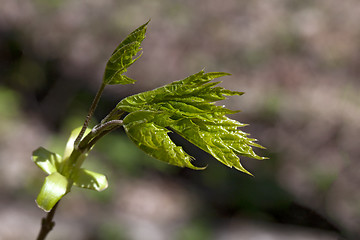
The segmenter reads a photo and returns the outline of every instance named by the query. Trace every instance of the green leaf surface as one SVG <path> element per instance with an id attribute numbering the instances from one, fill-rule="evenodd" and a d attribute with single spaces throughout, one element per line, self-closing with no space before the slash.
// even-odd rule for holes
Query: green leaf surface
<path id="1" fill-rule="evenodd" d="M 216 86 L 219 82 L 209 82 L 215 78 L 225 76 L 230 74 L 219 72 L 206 73 L 202 71 L 184 79 L 150 91 L 127 97 L 117 104 L 117 108 L 131 113 L 124 118 L 124 127 L 127 134 L 134 143 L 141 149 L 153 157 L 177 166 L 199 169 L 191 164 L 192 157 L 185 153 L 181 147 L 175 145 L 171 140 L 167 134 L 171 129 L 198 147 L 209 153 L 219 161 L 228 166 L 233 167 L 248 174 L 250 174 L 241 164 L 237 155 L 258 159 L 266 159 L 259 156 L 253 151 L 252 147 L 263 147 L 255 143 L 256 139 L 248 138 L 248 134 L 241 131 L 237 128 L 247 125 L 231 119 L 225 115 L 239 112 L 228 109 L 223 106 L 218 106 L 213 103 L 227 98 L 225 96 L 242 95 L 243 92 L 232 91 Z"/>
<path id="2" fill-rule="evenodd" d="M 83 127 L 79 127 L 75 129 L 74 128 L 71 133 L 66 144 L 66 146 L 64 152 L 63 158 L 66 159 L 70 156 L 73 150 L 74 146 L 75 139 L 76 139 L 82 128 Z M 85 135 L 91 131 L 91 129 L 87 128 L 85 131 L 84 135 Z"/>
<path id="3" fill-rule="evenodd" d="M 251 140 L 243 136 L 236 131 L 232 131 L 220 124 L 220 121 L 216 121 L 216 120 L 209 122 L 197 119 L 182 119 L 175 124 L 170 126 L 171 128 L 190 142 L 196 145 L 200 148 L 209 153 L 218 160 L 229 167 L 234 167 L 241 171 L 251 175 L 240 163 L 237 154 L 258 159 L 264 159 L 256 155 L 251 148 L 252 143 Z"/>
<path id="4" fill-rule="evenodd" d="M 37 203 L 40 208 L 47 212 L 49 212 L 60 199 L 67 193 L 68 185 L 68 180 L 64 176 L 57 172 L 53 172 L 48 176 L 45 179 L 44 183 L 38 196 L 36 200 Z"/>
<path id="5" fill-rule="evenodd" d="M 78 171 L 74 180 L 74 185 L 78 187 L 94 190 L 98 191 L 102 191 L 106 189 L 108 186 L 108 182 L 106 176 L 102 174 L 98 173 L 82 168 L 81 167 Z"/>
<path id="6" fill-rule="evenodd" d="M 131 66 L 142 54 L 138 55 L 138 53 L 141 49 L 141 44 L 145 37 L 146 30 L 148 22 L 147 22 L 135 30 L 126 37 L 115 50 L 107 63 L 105 70 L 103 82 L 106 84 L 131 84 L 136 81 L 122 74 L 127 73 L 127 68 Z"/>
<path id="7" fill-rule="evenodd" d="M 219 109 L 222 108 L 209 105 L 210 102 L 213 102 L 226 99 L 225 95 L 242 95 L 243 92 L 232 91 L 224 89 L 220 87 L 213 87 L 220 82 L 208 83 L 215 78 L 228 75 L 228 73 L 215 72 L 213 73 L 205 73 L 203 71 L 190 76 L 183 80 L 177 81 L 159 88 L 149 91 L 130 96 L 122 100 L 117 106 L 117 108 L 130 112 L 138 110 L 153 110 L 158 111 L 160 106 L 166 104 L 170 101 L 184 103 L 190 105 L 202 105 L 202 107 L 207 107 L 210 112 L 215 108 Z M 202 103 L 208 103 L 206 104 L 200 104 Z M 232 111 L 228 113 L 234 113 Z"/>
<path id="8" fill-rule="evenodd" d="M 48 174 L 52 174 L 58 170 L 62 161 L 62 157 L 59 155 L 55 153 L 51 152 L 46 149 L 42 147 L 40 147 L 34 151 L 32 157 L 32 159 L 36 165 L 42 169 L 42 170 Z"/>
<path id="9" fill-rule="evenodd" d="M 174 143 L 167 134 L 170 131 L 160 125 L 167 125 L 165 122 L 169 120 L 166 115 L 157 115 L 153 112 L 143 111 L 139 111 L 130 114 L 124 119 L 125 129 L 128 136 L 138 147 L 151 156 L 157 159 L 179 167 L 186 167 L 198 170 L 203 168 L 193 166 L 191 163 L 192 157 L 185 152 L 182 148 Z"/>
<path id="10" fill-rule="evenodd" d="M 104 175 L 80 168 L 81 165 L 87 156 L 88 153 L 78 154 L 75 162 L 70 165 L 68 161 L 74 146 L 74 142 L 78 134 L 81 130 L 81 126 L 73 130 L 66 145 L 63 158 L 57 154 L 49 151 L 41 147 L 37 149 L 33 152 L 32 160 L 44 171 L 49 174 L 46 178 L 36 201 L 37 201 L 39 207 L 46 211 L 50 211 L 55 204 L 68 192 L 70 191 L 72 185 L 99 191 L 106 189 L 108 185 L 106 177 Z M 70 169 L 66 169 L 66 166 L 70 166 L 73 174 L 69 173 Z M 92 131 L 87 129 L 85 133 Z"/>

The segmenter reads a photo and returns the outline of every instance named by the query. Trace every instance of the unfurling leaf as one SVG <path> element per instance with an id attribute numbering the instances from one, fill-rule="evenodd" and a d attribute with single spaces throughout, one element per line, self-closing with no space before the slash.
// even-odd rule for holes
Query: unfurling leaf
<path id="1" fill-rule="evenodd" d="M 106 176 L 102 174 L 98 173 L 82 168 L 80 168 L 77 173 L 74 179 L 74 185 L 78 187 L 94 190 L 99 191 L 105 190 L 108 186 L 108 182 Z"/>
<path id="2" fill-rule="evenodd" d="M 130 112 L 124 119 L 124 127 L 127 134 L 132 141 L 141 149 L 153 157 L 177 166 L 199 169 L 190 163 L 192 157 L 185 153 L 183 149 L 173 143 L 167 134 L 171 130 L 175 132 L 203 150 L 209 153 L 219 161 L 228 166 L 250 174 L 241 164 L 237 155 L 258 159 L 266 159 L 255 154 L 252 147 L 263 147 L 255 143 L 255 139 L 248 138 L 249 135 L 237 129 L 246 125 L 225 116 L 227 114 L 232 114 L 237 112 L 224 107 L 214 105 L 214 101 L 224 100 L 227 96 L 238 95 L 242 95 L 243 92 L 232 91 L 219 87 L 214 87 L 220 82 L 209 82 L 215 78 L 228 75 L 230 74 L 220 72 L 206 73 L 202 71 L 183 80 L 177 81 L 151 91 L 145 92 L 128 97 L 122 100 L 117 106 L 118 109 Z"/>
<path id="3" fill-rule="evenodd" d="M 48 174 L 51 174 L 57 171 L 60 166 L 60 164 L 62 161 L 62 157 L 59 155 L 55 153 L 49 151 L 42 147 L 40 147 L 34 151 L 32 157 L 32 159 L 36 165 L 42 169 L 42 170 Z"/>
<path id="4" fill-rule="evenodd" d="M 81 127 L 73 130 L 66 145 L 63 158 L 58 154 L 49 151 L 42 147 L 38 148 L 33 152 L 32 159 L 41 169 L 50 175 L 46 177 L 36 201 L 39 207 L 46 211 L 50 211 L 53 207 L 66 193 L 70 191 L 72 185 L 93 190 L 100 191 L 104 190 L 109 186 L 105 175 L 97 173 L 78 167 L 83 162 L 87 155 L 86 153 L 77 155 L 77 164 L 72 166 L 73 174 L 67 174 L 65 166 L 67 164 L 74 147 L 74 141 L 81 128 Z M 86 129 L 86 133 L 90 132 L 90 129 Z"/>
<path id="5" fill-rule="evenodd" d="M 67 193 L 68 185 L 68 181 L 66 177 L 57 172 L 53 172 L 53 173 L 46 177 L 44 183 L 38 196 L 36 200 L 37 203 L 40 208 L 47 212 L 51 210 L 58 201 Z"/>
<path id="6" fill-rule="evenodd" d="M 105 70 L 103 82 L 106 84 L 131 84 L 136 81 L 122 74 L 127 73 L 127 68 L 133 64 L 140 56 L 135 57 L 141 49 L 141 43 L 145 37 L 146 30 L 148 22 L 135 30 L 126 37 L 115 50 L 107 63 Z"/>
<path id="7" fill-rule="evenodd" d="M 80 132 L 82 128 L 83 127 L 78 127 L 71 131 L 70 137 L 69 137 L 67 142 L 66 145 L 64 152 L 63 159 L 68 159 L 66 158 L 70 157 L 71 153 L 73 150 L 74 146 L 74 142 Z M 84 135 L 88 134 L 91 130 L 92 129 L 86 128 Z"/>

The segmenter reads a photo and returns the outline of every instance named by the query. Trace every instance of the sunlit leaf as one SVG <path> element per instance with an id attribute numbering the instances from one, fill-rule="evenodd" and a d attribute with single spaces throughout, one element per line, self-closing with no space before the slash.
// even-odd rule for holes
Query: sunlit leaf
<path id="1" fill-rule="evenodd" d="M 66 146 L 64 152 L 63 159 L 67 159 L 70 155 L 73 150 L 74 146 L 74 142 L 80 132 L 82 128 L 83 127 L 79 127 L 73 130 L 72 131 L 68 140 L 66 144 Z M 85 135 L 91 131 L 91 129 L 87 128 L 85 131 L 84 135 Z"/>
<path id="2" fill-rule="evenodd" d="M 34 151 L 32 157 L 32 159 L 36 165 L 42 169 L 42 170 L 48 174 L 51 174 L 55 172 L 59 169 L 62 158 L 61 156 L 55 153 L 49 151 L 42 147 L 40 147 Z"/>
<path id="3" fill-rule="evenodd" d="M 64 157 L 40 147 L 33 152 L 32 160 L 44 171 L 50 175 L 46 177 L 36 201 L 37 201 L 39 207 L 46 211 L 50 211 L 56 203 L 58 201 L 65 195 L 68 190 L 70 192 L 71 184 L 75 184 L 60 173 L 68 174 L 64 168 L 64 167 L 74 147 L 74 141 L 82 128 L 77 128 L 72 131 L 64 151 Z M 86 184 L 87 188 L 89 188 L 100 191 L 107 187 L 107 181 L 105 176 L 100 174 L 94 173 L 93 172 L 81 169 L 77 169 L 79 164 L 80 166 L 88 154 L 85 153 L 78 155 L 76 164 L 72 166 L 73 170 L 76 174 L 77 183 Z M 88 128 L 86 132 L 90 131 Z"/>
<path id="4" fill-rule="evenodd" d="M 68 187 L 68 180 L 64 176 L 57 172 L 53 172 L 53 173 L 46 177 L 44 183 L 38 196 L 36 200 L 37 203 L 39 207 L 45 211 L 50 211 L 57 202 L 66 194 Z"/>
<path id="5" fill-rule="evenodd" d="M 77 172 L 76 176 L 74 180 L 74 185 L 78 187 L 95 190 L 97 191 L 101 191 L 105 190 L 108 186 L 108 182 L 106 176 L 102 174 L 98 173 L 82 168 L 80 168 Z"/>
<path id="6" fill-rule="evenodd" d="M 127 68 L 131 66 L 142 54 L 138 55 L 138 53 L 141 49 L 141 43 L 144 39 L 148 22 L 135 30 L 125 38 L 115 50 L 107 63 L 105 70 L 103 82 L 106 84 L 130 84 L 136 81 L 122 74 L 127 73 Z"/>
<path id="7" fill-rule="evenodd" d="M 251 148 L 251 141 L 235 132 L 230 131 L 222 126 L 214 120 L 210 123 L 200 119 L 182 119 L 175 125 L 169 126 L 175 131 L 190 142 L 209 153 L 222 163 L 230 167 L 234 167 L 239 170 L 244 172 L 250 174 L 240 163 L 237 154 L 258 159 L 264 159 L 256 155 Z"/>
<path id="8" fill-rule="evenodd" d="M 71 190 L 72 185 L 101 192 L 109 186 L 105 175 L 87 170 L 80 167 L 95 143 L 106 134 L 122 125 L 127 135 L 138 147 L 151 156 L 159 160 L 176 166 L 194 169 L 205 169 L 192 164 L 194 158 L 185 152 L 181 146 L 177 146 L 169 136 L 170 132 L 175 132 L 196 146 L 209 153 L 220 162 L 228 166 L 250 174 L 241 164 L 238 155 L 259 159 L 265 159 L 253 152 L 253 147 L 264 148 L 256 143 L 256 139 L 250 138 L 248 134 L 238 129 L 246 125 L 227 117 L 226 115 L 239 112 L 228 109 L 224 106 L 215 105 L 215 102 L 226 99 L 227 96 L 242 95 L 243 92 L 233 91 L 217 86 L 220 82 L 211 82 L 211 80 L 228 75 L 228 73 L 218 72 L 207 73 L 201 71 L 186 78 L 156 89 L 127 97 L 118 103 L 115 109 L 96 126 L 92 130 L 87 129 L 84 135 L 80 134 L 80 143 L 76 139 L 82 128 L 75 129 L 71 134 L 66 146 L 63 157 L 40 147 L 33 152 L 32 160 L 44 171 L 49 174 L 46 178 L 36 201 L 39 207 L 46 211 L 50 211 L 61 198 Z M 102 91 L 107 84 L 130 84 L 136 81 L 124 75 L 132 64 L 140 58 L 141 44 L 145 37 L 148 21 L 128 35 L 119 45 L 112 54 L 106 66 L 102 85 L 91 108 L 90 114 L 95 108 Z M 76 140 L 76 148 L 73 147 Z"/>
<path id="9" fill-rule="evenodd" d="M 177 81 L 162 87 L 146 92 L 127 97 L 117 104 L 117 108 L 131 113 L 124 120 L 124 127 L 128 135 L 137 146 L 153 157 L 177 166 L 184 166 L 194 168 L 189 164 L 192 157 L 185 153 L 182 148 L 177 152 L 180 147 L 175 145 L 171 140 L 167 134 L 171 129 L 175 132 L 203 150 L 209 153 L 219 161 L 228 166 L 250 174 L 241 164 L 237 155 L 258 159 L 265 159 L 259 156 L 253 151 L 252 147 L 263 147 L 255 143 L 255 139 L 248 138 L 248 134 L 241 131 L 237 128 L 247 125 L 231 119 L 225 115 L 239 112 L 228 109 L 223 106 L 218 106 L 213 103 L 227 98 L 225 96 L 242 95 L 243 92 L 232 91 L 216 86 L 219 82 L 209 82 L 215 78 L 225 76 L 230 74 L 218 72 L 208 73 L 202 71 L 183 80 Z"/>
<path id="10" fill-rule="evenodd" d="M 144 111 L 138 111 L 128 115 L 124 120 L 124 126 L 127 134 L 134 143 L 147 154 L 157 159 L 179 167 L 186 167 L 194 169 L 204 169 L 202 168 L 193 166 L 191 163 L 192 157 L 185 152 L 182 148 L 174 143 L 167 134 L 170 131 L 160 125 L 167 125 L 168 121 L 171 121 L 166 114 L 158 115 L 152 112 Z"/>

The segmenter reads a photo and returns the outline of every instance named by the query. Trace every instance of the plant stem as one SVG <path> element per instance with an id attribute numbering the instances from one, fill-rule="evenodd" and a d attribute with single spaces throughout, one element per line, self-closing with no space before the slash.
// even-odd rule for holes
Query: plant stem
<path id="1" fill-rule="evenodd" d="M 55 223 L 53 220 L 54 215 L 56 211 L 57 207 L 59 203 L 58 201 L 47 215 L 46 217 L 42 218 L 42 222 L 41 227 L 39 234 L 37 238 L 37 240 L 44 240 L 49 232 L 52 230 L 55 225 Z"/>
<path id="2" fill-rule="evenodd" d="M 93 114 L 95 110 L 106 85 L 103 81 L 92 103 L 87 116 L 85 120 L 82 128 L 79 134 L 74 142 L 74 148 L 76 149 L 78 146 L 83 136 L 88 125 Z"/>
<path id="3" fill-rule="evenodd" d="M 107 122 L 112 120 L 119 119 L 125 112 L 125 111 L 118 109 L 115 107 L 101 122 L 100 124 L 103 124 Z"/>
<path id="4" fill-rule="evenodd" d="M 109 129 L 115 126 L 119 126 L 118 127 L 123 125 L 123 120 L 112 120 L 108 121 L 95 128 L 94 127 L 94 131 L 95 133 L 106 130 L 107 129 Z"/>
<path id="5" fill-rule="evenodd" d="M 106 85 L 103 81 L 91 105 L 87 116 L 85 120 L 82 128 L 79 134 L 74 142 L 74 149 L 72 155 L 75 153 L 75 155 L 79 155 L 80 153 L 77 149 L 82 138 L 93 114 L 97 106 L 103 92 Z M 55 223 L 53 220 L 59 202 L 58 201 L 44 219 L 42 219 L 41 228 L 37 238 L 37 240 L 44 240 L 49 232 L 52 230 L 55 225 Z"/>
<path id="6" fill-rule="evenodd" d="M 95 129 L 96 136 L 88 143 L 88 145 L 90 148 L 101 138 L 105 135 L 121 126 L 123 126 L 123 120 L 111 120 L 103 124 L 96 128 Z M 100 132 L 99 133 L 99 134 L 96 133 Z"/>

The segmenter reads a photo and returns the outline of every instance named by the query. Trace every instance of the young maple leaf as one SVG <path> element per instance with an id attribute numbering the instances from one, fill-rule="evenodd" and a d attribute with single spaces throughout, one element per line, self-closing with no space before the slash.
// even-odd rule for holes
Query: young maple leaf
<path id="1" fill-rule="evenodd" d="M 215 87 L 219 82 L 210 82 L 211 80 L 230 74 L 219 72 L 206 73 L 201 71 L 184 79 L 150 91 L 137 94 L 126 98 L 119 102 L 116 109 L 130 113 L 124 119 L 124 127 L 127 135 L 140 149 L 155 158 L 173 165 L 195 169 L 205 169 L 193 166 L 191 162 L 193 158 L 184 151 L 182 147 L 176 145 L 167 134 L 173 131 L 203 150 L 209 153 L 219 161 L 228 166 L 234 168 L 251 175 L 241 164 L 237 155 L 258 159 L 266 159 L 259 156 L 253 151 L 252 147 L 264 148 L 260 145 L 255 143 L 256 139 L 248 138 L 248 134 L 238 129 L 246 125 L 227 117 L 226 114 L 232 114 L 238 112 L 228 109 L 223 106 L 216 106 L 214 102 L 226 99 L 226 96 L 242 95 L 243 92 L 232 91 L 219 87 Z"/>

